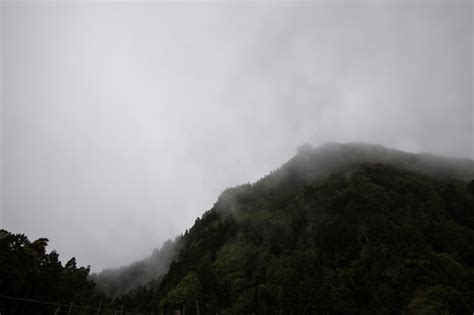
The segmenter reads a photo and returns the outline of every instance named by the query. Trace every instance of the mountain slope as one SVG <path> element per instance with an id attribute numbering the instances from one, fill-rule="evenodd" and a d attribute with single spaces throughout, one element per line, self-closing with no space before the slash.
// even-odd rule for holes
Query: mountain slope
<path id="1" fill-rule="evenodd" d="M 115 301 L 138 310 L 169 310 L 185 306 L 187 313 L 214 313 L 230 314 L 253 313 L 264 314 L 287 313 L 309 314 L 320 313 L 435 313 L 444 312 L 460 314 L 472 311 L 474 298 L 474 182 L 465 180 L 474 178 L 474 163 L 468 160 L 450 159 L 423 154 L 416 155 L 372 145 L 356 144 L 343 145 L 330 144 L 317 149 L 305 147 L 292 159 L 276 171 L 252 185 L 244 185 L 224 191 L 214 206 L 182 237 L 182 249 L 157 288 L 146 286 Z"/>

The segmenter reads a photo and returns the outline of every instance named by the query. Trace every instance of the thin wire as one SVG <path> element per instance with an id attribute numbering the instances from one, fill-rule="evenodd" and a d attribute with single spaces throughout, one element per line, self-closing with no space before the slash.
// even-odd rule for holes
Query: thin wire
<path id="1" fill-rule="evenodd" d="M 73 304 L 65 304 L 50 302 L 37 300 L 26 298 L 14 297 L 3 295 L 0 294 L 0 298 L 4 298 L 6 299 L 23 301 L 37 303 L 48 305 L 58 306 L 75 308 L 76 309 L 80 309 L 87 310 L 96 311 L 100 310 L 98 308 L 94 308 L 77 306 Z M 108 311 L 105 309 L 101 310 L 104 311 Z"/>
<path id="2" fill-rule="evenodd" d="M 64 304 L 37 300 L 26 298 L 8 296 L 0 294 L 0 298 L 12 300 L 16 300 L 20 301 L 36 303 L 53 306 L 58 306 L 75 309 L 85 310 L 90 311 L 94 311 L 94 312 L 99 310 L 98 308 L 84 307 L 78 306 L 73 304 Z M 108 309 L 105 307 L 100 309 L 100 313 L 108 313 L 117 314 L 115 313 L 124 314 L 143 314 L 143 309 L 138 313 L 132 311 L 132 312 L 124 310 Z M 8 308 L 4 307 L 0 307 L 0 309 L 8 310 Z M 139 304 L 139 305 L 144 306 L 147 304 Z M 29 309 L 21 310 L 24 311 L 29 311 Z M 32 310 L 33 312 L 38 310 Z"/>

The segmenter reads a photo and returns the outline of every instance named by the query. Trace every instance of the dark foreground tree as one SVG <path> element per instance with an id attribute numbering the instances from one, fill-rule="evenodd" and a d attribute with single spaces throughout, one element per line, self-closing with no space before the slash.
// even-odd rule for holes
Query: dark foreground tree
<path id="1" fill-rule="evenodd" d="M 0 297 L 0 312 L 14 312 L 15 314 L 49 312 L 59 309 L 53 305 L 48 307 L 43 304 L 29 302 L 26 300 L 34 300 L 69 305 L 72 301 L 76 307 L 85 306 L 96 303 L 97 297 L 94 292 L 95 283 L 88 280 L 89 272 L 89 267 L 77 267 L 75 258 L 72 258 L 63 266 L 56 251 L 46 252 L 48 241 L 44 237 L 32 242 L 23 234 L 13 234 L 0 229 L 0 295 L 5 297 Z M 18 298 L 18 300 L 4 298 L 6 297 Z"/>

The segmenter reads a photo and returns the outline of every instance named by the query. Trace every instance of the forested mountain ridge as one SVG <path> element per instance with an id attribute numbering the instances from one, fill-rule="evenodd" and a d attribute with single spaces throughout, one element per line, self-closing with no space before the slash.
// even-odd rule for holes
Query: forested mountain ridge
<path id="1" fill-rule="evenodd" d="M 41 300 L 45 312 L 67 313 L 70 302 L 74 302 L 73 314 L 95 313 L 99 310 L 134 312 L 139 314 L 168 313 L 179 308 L 191 314 L 248 314 L 297 314 L 342 313 L 472 314 L 474 306 L 474 161 L 444 158 L 426 154 L 412 154 L 368 144 L 328 144 L 316 149 L 309 146 L 300 147 L 297 155 L 280 168 L 252 184 L 246 184 L 225 190 L 212 207 L 175 241 L 167 243 L 150 257 L 121 269 L 89 277 L 89 268 L 77 267 L 74 258 L 62 266 L 56 251 L 46 252 L 47 239 L 41 239 L 31 242 L 23 235 L 0 230 L 0 295 Z M 0 308 L 18 314 L 26 313 L 36 303 L 14 300 L 1 300 Z M 96 288 L 91 280 L 98 281 Z"/>
<path id="2" fill-rule="evenodd" d="M 297 155 L 291 159 L 273 174 L 280 177 L 291 176 L 303 179 L 313 180 L 318 177 L 330 174 L 348 167 L 363 163 L 374 163 L 387 164 L 398 168 L 421 173 L 437 177 L 448 177 L 469 180 L 474 178 L 474 161 L 469 159 L 454 158 L 439 156 L 427 153 L 420 153 L 416 154 L 388 148 L 376 144 L 358 143 L 349 143 L 345 144 L 335 143 L 327 143 L 315 149 L 309 145 L 303 145 L 299 147 Z M 265 177 L 264 180 L 273 180 L 271 175 Z"/>
<path id="3" fill-rule="evenodd" d="M 286 186 L 290 181 L 309 182 L 338 170 L 346 169 L 364 162 L 368 163 L 373 162 L 389 164 L 402 168 L 438 176 L 461 178 L 474 178 L 474 165 L 471 160 L 446 158 L 427 154 L 413 154 L 387 148 L 377 145 L 358 143 L 342 144 L 328 143 L 315 149 L 308 145 L 301 146 L 298 150 L 298 154 L 279 169 L 273 172 L 256 183 L 252 189 L 264 190 L 267 185 L 269 189 L 278 189 L 277 182 L 283 182 Z M 91 279 L 98 283 L 98 289 L 112 297 L 116 297 L 147 283 L 151 280 L 157 280 L 166 273 L 169 265 L 176 257 L 180 247 L 180 236 L 173 241 L 166 242 L 161 249 L 155 249 L 150 257 L 116 269 L 107 269 L 97 274 L 92 274 Z M 227 206 L 222 208 L 229 210 L 233 209 L 234 203 L 231 199 L 235 197 L 235 192 L 239 191 L 241 195 L 246 195 L 244 191 L 252 186 L 248 184 L 224 191 L 221 195 L 218 203 L 226 202 L 226 198 L 230 198 L 227 202 Z"/>
<path id="4" fill-rule="evenodd" d="M 474 162 L 469 160 L 443 158 L 427 154 L 412 154 L 367 144 L 329 144 L 317 149 L 306 146 L 301 148 L 296 156 L 277 170 L 253 184 L 243 185 L 224 191 L 212 209 L 206 212 L 182 237 L 182 247 L 177 258 L 159 283 L 142 287 L 115 301 L 138 310 L 171 310 L 186 307 L 186 313 L 196 313 L 198 307 L 201 313 L 238 314 L 392 313 L 470 313 L 474 308 L 474 190 Z"/>

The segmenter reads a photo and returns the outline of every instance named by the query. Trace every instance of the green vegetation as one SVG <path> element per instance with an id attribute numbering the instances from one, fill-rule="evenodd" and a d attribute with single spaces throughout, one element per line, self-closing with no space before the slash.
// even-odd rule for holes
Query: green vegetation
<path id="1" fill-rule="evenodd" d="M 474 195 L 472 191 L 473 182 L 451 179 L 440 179 L 380 164 L 362 164 L 313 181 L 300 180 L 289 173 L 276 181 L 269 176 L 253 185 L 245 185 L 225 191 L 212 209 L 203 215 L 183 237 L 183 249 L 158 286 L 148 289 L 150 300 L 136 309 L 154 308 L 159 300 L 162 311 L 186 307 L 186 313 L 196 313 L 196 299 L 201 313 L 240 314 L 283 314 L 352 313 L 469 314 L 474 308 Z M 133 297 L 141 294 L 139 289 L 125 297 L 133 308 Z"/>

